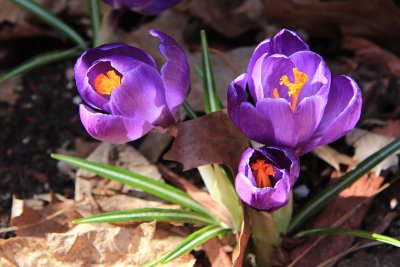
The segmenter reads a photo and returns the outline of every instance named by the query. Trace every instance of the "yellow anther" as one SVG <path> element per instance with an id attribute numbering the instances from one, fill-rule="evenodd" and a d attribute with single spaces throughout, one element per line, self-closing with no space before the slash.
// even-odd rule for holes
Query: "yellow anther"
<path id="1" fill-rule="evenodd" d="M 270 176 L 274 176 L 276 174 L 275 173 L 271 164 L 265 163 L 265 160 L 258 160 L 254 163 L 251 163 L 250 166 L 252 170 L 253 174 L 255 178 L 257 187 L 260 188 L 272 187 L 272 183 L 270 179 Z"/>
<path id="2" fill-rule="evenodd" d="M 104 74 L 100 74 L 96 77 L 94 82 L 95 84 L 95 90 L 100 94 L 110 95 L 112 91 L 116 88 L 120 86 L 121 82 L 121 78 L 114 70 L 110 70 Z"/>
<path id="3" fill-rule="evenodd" d="M 282 86 L 283 85 L 287 86 L 289 90 L 288 92 L 288 96 L 292 96 L 293 100 L 291 104 L 291 108 L 294 113 L 297 109 L 298 99 L 301 92 L 308 80 L 308 76 L 306 73 L 298 71 L 298 69 L 297 68 L 293 68 L 294 79 L 295 79 L 293 83 L 291 82 L 290 81 L 287 75 L 283 75 L 280 79 L 280 83 L 278 83 Z M 274 91 L 274 98 L 275 96 L 275 89 Z"/>

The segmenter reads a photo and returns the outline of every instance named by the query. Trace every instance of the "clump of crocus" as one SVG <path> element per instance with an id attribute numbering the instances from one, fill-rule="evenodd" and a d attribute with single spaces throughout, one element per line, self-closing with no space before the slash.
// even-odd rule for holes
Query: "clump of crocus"
<path id="1" fill-rule="evenodd" d="M 332 142 L 346 134 L 354 127 L 360 116 L 362 99 L 360 89 L 352 79 L 346 76 L 332 76 L 324 60 L 317 54 L 309 50 L 308 45 L 294 32 L 287 30 L 282 30 L 273 38 L 267 39 L 258 45 L 250 59 L 247 71 L 231 83 L 228 92 L 228 112 L 235 125 L 246 135 L 251 139 L 263 144 L 292 148 L 298 155 L 302 155 L 310 151 L 317 146 Z"/>
<path id="2" fill-rule="evenodd" d="M 289 149 L 271 146 L 269 147 L 256 148 L 258 149 L 248 148 L 243 152 L 239 166 L 239 170 L 235 180 L 235 187 L 240 199 L 248 205 L 258 210 L 269 211 L 273 211 L 287 204 L 289 200 L 289 193 L 297 179 L 300 171 L 299 162 L 297 155 Z"/>
<path id="3" fill-rule="evenodd" d="M 128 8 L 139 13 L 145 14 L 148 15 L 153 15 L 158 14 L 180 2 L 182 0 L 102 0 L 106 3 L 117 9 L 122 8 Z"/>
<path id="4" fill-rule="evenodd" d="M 80 117 L 85 128 L 91 136 L 99 140 L 114 143 L 123 143 L 139 138 L 154 128 L 164 130 L 175 124 L 178 120 L 178 111 L 186 96 L 189 85 L 189 67 L 185 53 L 175 40 L 161 32 L 152 29 L 151 34 L 160 39 L 160 50 L 167 60 L 159 71 L 153 58 L 143 50 L 126 44 L 119 43 L 103 45 L 96 48 L 87 50 L 77 61 L 74 69 L 77 88 L 85 104 L 80 104 Z"/>

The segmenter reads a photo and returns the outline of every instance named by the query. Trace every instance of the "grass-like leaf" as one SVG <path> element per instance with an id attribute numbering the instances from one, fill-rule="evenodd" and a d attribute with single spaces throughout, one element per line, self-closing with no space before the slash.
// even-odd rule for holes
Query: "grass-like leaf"
<path id="1" fill-rule="evenodd" d="M 83 38 L 74 30 L 64 22 L 43 7 L 33 1 L 29 0 L 12 0 L 12 1 L 33 14 L 51 26 L 65 35 L 74 42 L 81 47 L 84 48 L 87 46 Z"/>
<path id="2" fill-rule="evenodd" d="M 192 119 L 194 119 L 198 118 L 198 117 L 195 112 L 187 101 L 184 101 L 183 103 L 183 107 L 188 116 Z"/>
<path id="3" fill-rule="evenodd" d="M 22 74 L 29 71 L 37 68 L 41 66 L 60 61 L 71 58 L 77 57 L 83 52 L 78 49 L 70 49 L 72 50 L 50 52 L 40 55 L 39 55 L 24 62 L 13 69 L 5 73 L 0 76 L 0 83 L 5 81 L 17 75 Z"/>
<path id="4" fill-rule="evenodd" d="M 398 247 L 400 247 L 400 241 L 391 237 L 390 237 L 376 233 L 373 233 L 361 230 L 344 229 L 332 228 L 316 228 L 318 229 L 313 229 L 302 231 L 298 233 L 293 237 L 296 238 L 302 238 L 315 236 L 326 235 L 346 235 L 364 238 L 373 240 L 392 245 Z"/>
<path id="5" fill-rule="evenodd" d="M 215 225 L 216 221 L 213 220 L 206 216 L 193 211 L 174 209 L 150 208 L 140 208 L 138 209 L 128 210 L 122 211 L 118 211 L 103 213 L 88 217 L 75 220 L 73 222 L 78 224 L 85 223 L 99 223 L 110 222 L 133 221 L 151 221 L 155 220 L 160 221 L 171 221 L 187 223 L 191 223 L 201 225 Z"/>
<path id="6" fill-rule="evenodd" d="M 400 139 L 397 139 L 381 149 L 369 157 L 359 164 L 351 171 L 346 174 L 342 177 L 338 179 L 328 187 L 317 195 L 307 203 L 305 207 L 294 217 L 289 227 L 288 231 L 292 232 L 295 230 L 311 217 L 324 207 L 335 197 L 343 190 L 351 185 L 360 178 L 371 170 L 375 166 L 400 149 Z"/>
<path id="7" fill-rule="evenodd" d="M 221 103 L 217 92 L 214 74 L 211 61 L 210 56 L 206 34 L 204 30 L 202 30 L 200 36 L 201 34 L 202 56 L 202 77 L 204 90 L 205 104 L 205 109 L 206 113 L 209 113 L 217 111 L 221 109 Z"/>
<path id="8" fill-rule="evenodd" d="M 70 156 L 56 154 L 52 154 L 52 157 L 59 160 L 109 179 L 134 187 L 141 189 L 146 192 L 153 195 L 173 203 L 175 203 L 188 208 L 201 214 L 205 215 L 214 220 L 217 220 L 206 209 L 191 197 L 187 193 L 172 186 L 155 180 L 145 176 L 116 167 L 101 163 L 94 162 Z"/>
<path id="9" fill-rule="evenodd" d="M 167 263 L 181 256 L 190 251 L 197 246 L 201 245 L 208 240 L 214 237 L 222 234 L 228 231 L 230 229 L 223 228 L 218 226 L 214 226 L 210 225 L 203 228 L 195 232 L 190 235 L 181 243 L 173 250 L 164 257 L 162 258 L 161 263 Z"/>
<path id="10" fill-rule="evenodd" d="M 100 4 L 99 0 L 87 0 L 88 2 L 89 10 L 91 19 L 91 23 L 93 35 L 93 43 L 94 47 L 100 45 L 100 41 L 101 27 L 101 15 Z"/>

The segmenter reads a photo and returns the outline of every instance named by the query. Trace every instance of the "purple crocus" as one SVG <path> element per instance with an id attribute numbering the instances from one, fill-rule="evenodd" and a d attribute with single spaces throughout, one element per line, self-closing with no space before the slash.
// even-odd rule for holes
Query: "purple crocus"
<path id="1" fill-rule="evenodd" d="M 236 190 L 241 200 L 250 206 L 256 209 L 266 211 L 273 211 L 287 204 L 289 200 L 289 193 L 297 179 L 300 171 L 299 161 L 297 155 L 289 149 L 277 147 L 268 147 L 256 148 L 258 149 L 248 148 L 243 152 L 239 166 L 239 170 L 235 182 Z"/>
<path id="2" fill-rule="evenodd" d="M 291 148 L 299 155 L 303 155 L 317 146 L 329 143 L 345 135 L 354 127 L 360 116 L 362 99 L 360 90 L 355 81 L 346 76 L 336 76 L 331 79 L 331 74 L 324 60 L 317 54 L 309 50 L 308 45 L 294 32 L 287 30 L 282 30 L 273 38 L 264 40 L 255 50 L 249 62 L 247 72 L 235 79 L 230 85 L 228 92 L 228 112 L 235 125 L 248 137 L 253 140 L 266 145 L 274 145 Z"/>
<path id="3" fill-rule="evenodd" d="M 139 13 L 149 15 L 153 15 L 158 14 L 180 2 L 182 0 L 102 0 L 106 3 L 110 5 L 114 8 L 116 9 L 123 8 L 128 8 Z"/>
<path id="4" fill-rule="evenodd" d="M 85 51 L 77 61 L 74 69 L 77 88 L 85 104 L 80 104 L 80 117 L 85 128 L 90 135 L 99 140 L 112 143 L 123 143 L 139 138 L 154 128 L 164 130 L 179 121 L 177 113 L 185 98 L 189 87 L 189 65 L 185 54 L 181 47 L 169 36 L 156 30 L 151 30 L 150 33 L 160 39 L 160 50 L 167 60 L 159 71 L 153 58 L 141 49 L 121 43 L 107 44 Z"/>

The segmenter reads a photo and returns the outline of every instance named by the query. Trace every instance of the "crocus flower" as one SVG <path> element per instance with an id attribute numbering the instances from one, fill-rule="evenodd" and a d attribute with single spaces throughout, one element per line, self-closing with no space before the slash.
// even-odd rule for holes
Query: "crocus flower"
<path id="1" fill-rule="evenodd" d="M 160 39 L 160 50 L 167 60 L 159 72 L 153 58 L 141 49 L 121 43 L 108 44 L 85 51 L 77 61 L 74 69 L 77 88 L 85 104 L 80 104 L 80 114 L 81 120 L 88 133 L 94 138 L 111 143 L 124 143 L 139 138 L 154 128 L 164 130 L 179 121 L 177 113 L 185 98 L 189 87 L 189 67 L 186 56 L 180 46 L 170 36 L 155 30 L 149 32 Z"/>
<path id="2" fill-rule="evenodd" d="M 362 99 L 360 89 L 352 79 L 346 76 L 336 76 L 331 79 L 331 73 L 321 56 L 309 50 L 308 45 L 294 32 L 287 30 L 282 30 L 274 38 L 264 40 L 255 50 L 249 62 L 247 72 L 238 77 L 230 84 L 228 92 L 228 112 L 235 125 L 248 137 L 253 140 L 266 145 L 276 145 L 291 148 L 299 155 L 303 155 L 317 146 L 329 143 L 345 135 L 354 127 L 360 116 Z"/>
<path id="3" fill-rule="evenodd" d="M 235 180 L 235 187 L 240 199 L 248 205 L 256 209 L 266 211 L 273 211 L 287 204 L 289 200 L 289 193 L 297 179 L 300 171 L 299 161 L 297 155 L 289 149 L 277 147 L 268 147 L 256 148 L 258 149 L 248 148 L 243 152 L 239 166 L 239 170 Z"/>
<path id="4" fill-rule="evenodd" d="M 110 5 L 114 8 L 116 9 L 123 8 L 128 8 L 139 13 L 145 14 L 148 15 L 153 15 L 158 14 L 180 2 L 182 0 L 102 0 L 106 3 Z"/>

